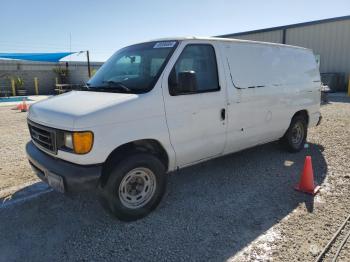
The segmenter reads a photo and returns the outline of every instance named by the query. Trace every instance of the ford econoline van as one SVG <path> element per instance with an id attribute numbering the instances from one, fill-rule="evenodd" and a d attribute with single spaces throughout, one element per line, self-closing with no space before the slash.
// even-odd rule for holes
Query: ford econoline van
<path id="1" fill-rule="evenodd" d="M 85 90 L 73 91 L 37 103 L 30 107 L 27 120 L 32 140 L 25 147 L 31 167 L 41 179 L 60 192 L 68 192 L 97 189 L 105 208 L 121 220 L 131 221 L 143 217 L 156 207 L 164 194 L 166 183 L 166 173 L 204 161 L 261 144 L 279 140 L 290 152 L 297 152 L 303 149 L 309 127 L 316 126 L 320 121 L 320 74 L 313 52 L 304 48 L 277 44 L 230 39 L 189 37 L 162 39 L 131 45 L 116 52 L 86 84 Z"/>

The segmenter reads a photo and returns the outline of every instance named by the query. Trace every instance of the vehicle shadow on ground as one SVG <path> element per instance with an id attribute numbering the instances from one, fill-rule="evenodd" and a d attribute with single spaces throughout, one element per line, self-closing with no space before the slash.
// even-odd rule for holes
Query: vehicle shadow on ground
<path id="1" fill-rule="evenodd" d="M 169 175 L 167 192 L 159 207 L 146 218 L 132 223 L 120 222 L 104 212 L 93 195 L 80 195 L 73 197 L 68 197 L 52 192 L 16 207 L 0 209 L 0 256 L 7 261 L 17 260 L 50 261 L 68 260 L 79 261 L 208 261 L 224 261 L 233 256 L 289 214 L 299 205 L 305 205 L 309 212 L 313 212 L 313 197 L 296 191 L 292 188 L 298 182 L 306 154 L 312 156 L 315 178 L 318 183 L 322 184 L 327 172 L 327 164 L 322 155 L 322 146 L 310 143 L 308 148 L 297 154 L 288 153 L 282 150 L 276 142 L 265 145 L 203 163 L 174 173 Z"/>

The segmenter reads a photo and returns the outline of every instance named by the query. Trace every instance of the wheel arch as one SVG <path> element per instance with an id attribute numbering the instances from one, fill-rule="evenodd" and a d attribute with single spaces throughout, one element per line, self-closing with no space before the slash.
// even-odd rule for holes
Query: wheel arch
<path id="1" fill-rule="evenodd" d="M 295 113 L 291 119 L 291 120 L 297 116 L 301 116 L 305 117 L 307 124 L 308 126 L 309 122 L 309 114 L 307 110 L 305 109 L 301 110 L 300 110 Z"/>
<path id="2" fill-rule="evenodd" d="M 109 174 L 112 168 L 124 159 L 129 156 L 136 153 L 149 153 L 156 156 L 164 165 L 167 171 L 169 167 L 169 156 L 163 145 L 157 140 L 153 139 L 140 139 L 142 140 L 137 140 L 129 142 L 119 146 L 112 151 L 107 158 L 104 164 L 103 163 L 102 174 L 100 180 L 101 186 L 104 186 L 108 179 Z"/>
<path id="3" fill-rule="evenodd" d="M 285 131 L 284 132 L 283 137 L 285 136 L 288 131 L 289 128 L 291 124 L 293 119 L 297 116 L 303 116 L 305 117 L 307 122 L 307 127 L 309 123 L 309 115 L 307 110 L 305 109 L 301 109 L 303 110 L 300 110 L 294 113 L 292 117 L 290 119 L 289 124 Z"/>

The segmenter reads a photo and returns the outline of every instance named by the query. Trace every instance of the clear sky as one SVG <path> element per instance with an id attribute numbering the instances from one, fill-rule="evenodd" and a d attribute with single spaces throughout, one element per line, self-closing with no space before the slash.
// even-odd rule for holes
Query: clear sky
<path id="1" fill-rule="evenodd" d="M 118 0 L 61 0 L 57 1 L 49 0 L 0 0 L 0 52 L 50 52 L 69 51 L 90 50 L 92 61 L 104 61 L 118 49 L 129 44 L 161 37 L 174 36 L 210 36 L 258 29 L 347 15 L 350 15 L 350 0 L 254 0 L 230 0 L 170 0 L 130 0 L 126 1 Z M 86 58 L 81 56 L 71 56 L 70 60 L 81 60 Z"/>

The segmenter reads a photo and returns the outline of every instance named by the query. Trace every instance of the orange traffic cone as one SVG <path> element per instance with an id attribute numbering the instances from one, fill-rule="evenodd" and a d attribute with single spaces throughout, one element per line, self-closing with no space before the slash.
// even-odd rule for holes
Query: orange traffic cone
<path id="1" fill-rule="evenodd" d="M 30 105 L 26 103 L 26 98 L 23 98 L 22 103 L 19 104 L 13 108 L 10 109 L 15 110 L 20 110 L 22 112 L 27 112 L 29 108 Z"/>
<path id="2" fill-rule="evenodd" d="M 295 190 L 314 195 L 319 191 L 320 187 L 314 184 L 314 180 L 312 164 L 311 156 L 306 156 L 305 160 L 304 167 L 299 184 L 295 186 Z"/>
<path id="3" fill-rule="evenodd" d="M 23 101 L 22 103 L 18 104 L 14 107 L 13 106 L 12 110 L 21 110 L 23 105 Z"/>
<path id="4" fill-rule="evenodd" d="M 20 112 L 27 112 L 27 111 L 29 107 L 30 106 L 26 104 L 26 100 L 24 97 L 23 100 L 21 104 L 17 105 L 17 109 L 20 110 L 22 111 Z"/>
<path id="5" fill-rule="evenodd" d="M 25 97 L 22 102 L 22 103 L 19 104 L 15 107 L 11 109 L 14 110 L 20 110 L 22 112 L 27 112 L 29 108 L 29 106 L 26 102 Z"/>

